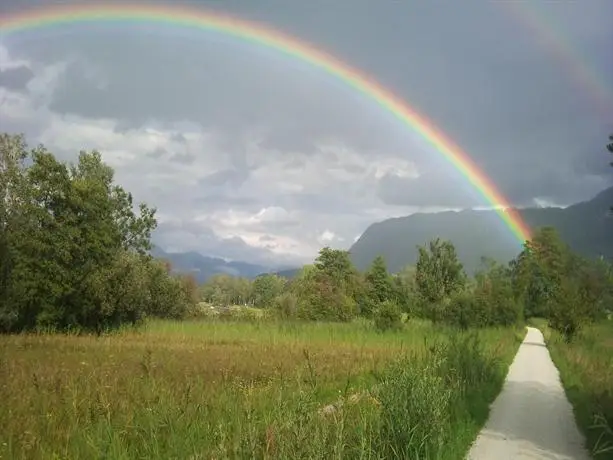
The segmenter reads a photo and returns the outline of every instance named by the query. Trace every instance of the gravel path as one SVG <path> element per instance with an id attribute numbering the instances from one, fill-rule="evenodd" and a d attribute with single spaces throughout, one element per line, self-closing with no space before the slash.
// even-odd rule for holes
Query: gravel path
<path id="1" fill-rule="evenodd" d="M 469 460 L 541 459 L 552 460 L 589 460 L 590 456 L 584 446 L 584 438 L 577 428 L 571 406 L 566 397 L 560 381 L 558 372 L 545 345 L 542 333 L 538 329 L 528 328 L 527 334 L 511 366 L 501 393 L 492 405 L 489 419 L 477 438 L 468 455 Z"/>

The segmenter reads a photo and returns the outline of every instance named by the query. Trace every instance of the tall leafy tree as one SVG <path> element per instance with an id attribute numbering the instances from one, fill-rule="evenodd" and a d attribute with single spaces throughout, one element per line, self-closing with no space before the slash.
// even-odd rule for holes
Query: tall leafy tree
<path id="1" fill-rule="evenodd" d="M 570 260 L 570 251 L 566 244 L 562 241 L 554 227 L 544 227 L 536 230 L 531 239 L 524 243 L 524 248 L 512 265 L 514 288 L 517 300 L 523 303 L 526 317 L 539 316 L 545 316 L 551 300 L 567 272 Z"/>
<path id="2" fill-rule="evenodd" d="M 380 306 L 383 302 L 395 300 L 395 293 L 392 278 L 387 270 L 386 262 L 383 256 L 377 256 L 373 261 L 369 269 L 364 276 L 365 284 L 365 290 L 364 295 L 360 304 L 360 313 L 367 317 L 371 316 L 374 310 Z"/>
<path id="3" fill-rule="evenodd" d="M 253 282 L 252 289 L 255 306 L 262 307 L 271 307 L 275 298 L 283 292 L 285 282 L 282 278 L 274 274 L 264 274 L 257 277 Z"/>
<path id="4" fill-rule="evenodd" d="M 151 283 L 157 276 L 148 253 L 151 234 L 156 225 L 155 210 L 141 203 L 136 212 L 131 194 L 115 184 L 113 170 L 103 162 L 99 152 L 81 152 L 76 163 L 71 165 L 60 162 L 41 145 L 28 151 L 24 137 L 1 134 L 0 139 L 0 193 L 3 197 L 0 207 L 0 330 L 8 331 L 47 327 L 58 329 L 79 328 L 100 331 L 126 321 L 135 322 L 147 314 L 178 309 L 183 312 L 194 301 L 193 288 L 189 281 L 171 277 L 163 269 L 160 283 Z M 166 286 L 165 297 L 161 295 L 160 286 Z"/>
<path id="5" fill-rule="evenodd" d="M 431 241 L 427 247 L 418 246 L 419 256 L 416 266 L 415 280 L 418 293 L 422 301 L 429 304 L 435 304 L 449 297 L 463 288 L 466 281 L 466 276 L 464 272 L 463 267 L 457 256 L 455 248 L 451 242 L 442 240 L 438 238 Z"/>
<path id="6" fill-rule="evenodd" d="M 391 277 L 387 269 L 387 265 L 383 256 L 377 256 L 373 261 L 373 262 L 365 277 L 369 287 L 369 293 L 372 298 L 378 302 L 384 302 L 393 298 L 393 286 Z"/>

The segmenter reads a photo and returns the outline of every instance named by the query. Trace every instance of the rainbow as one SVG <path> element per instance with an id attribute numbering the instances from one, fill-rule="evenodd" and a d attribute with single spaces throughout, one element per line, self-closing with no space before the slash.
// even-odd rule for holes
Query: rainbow
<path id="1" fill-rule="evenodd" d="M 79 23 L 101 22 L 141 22 L 157 24 L 168 24 L 176 27 L 197 29 L 217 32 L 275 50 L 289 57 L 303 61 L 335 77 L 358 92 L 371 99 L 425 139 L 450 163 L 454 166 L 497 212 L 504 223 L 521 244 L 530 238 L 530 230 L 517 211 L 512 207 L 495 186 L 463 150 L 449 139 L 426 118 L 418 113 L 407 104 L 381 86 L 377 82 L 328 54 L 290 36 L 265 26 L 222 14 L 191 7 L 132 4 L 90 5 L 56 5 L 28 10 L 0 18 L 0 37 L 29 30 Z"/>
<path id="2" fill-rule="evenodd" d="M 582 90 L 589 94 L 594 105 L 600 113 L 609 118 L 613 114 L 613 88 L 598 72 L 595 66 L 585 61 L 580 52 L 574 48 L 564 35 L 560 26 L 556 24 L 545 12 L 539 9 L 538 2 L 507 1 L 499 3 L 508 13 L 524 27 L 530 30 L 538 39 L 541 44 L 565 69 L 567 76 Z M 564 6 L 564 1 L 559 4 Z"/>

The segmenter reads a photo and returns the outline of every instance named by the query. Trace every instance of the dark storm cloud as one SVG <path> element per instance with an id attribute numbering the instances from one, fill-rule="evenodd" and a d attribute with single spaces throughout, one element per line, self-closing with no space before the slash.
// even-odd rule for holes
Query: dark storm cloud
<path id="1" fill-rule="evenodd" d="M 70 27 L 23 37 L 8 37 L 5 42 L 14 56 L 39 64 L 70 61 L 49 106 L 56 112 L 116 120 L 115 132 L 129 134 L 153 123 L 161 126 L 190 121 L 215 138 L 210 151 L 199 153 L 179 128 L 171 135 L 173 143 L 158 161 L 167 161 L 173 154 L 197 156 L 203 171 L 217 171 L 199 179 L 200 192 L 191 196 L 206 208 L 219 209 L 225 206 L 255 213 L 269 205 L 302 212 L 309 232 L 324 231 L 314 226 L 318 216 L 348 232 L 368 223 L 365 208 L 374 208 L 377 195 L 382 217 L 391 205 L 459 207 L 484 205 L 483 199 L 436 150 L 395 117 L 345 83 L 310 66 L 234 39 L 175 28 L 111 27 Z M 609 53 L 613 37 L 613 5 L 610 1 L 521 3 L 525 11 L 538 10 L 540 30 L 530 29 L 499 2 L 375 2 L 368 0 L 311 1 L 229 0 L 205 4 L 271 25 L 306 40 L 368 74 L 428 119 L 462 149 L 512 203 L 526 206 L 539 196 L 563 204 L 586 198 L 613 183 L 613 173 L 604 144 L 613 127 L 613 106 L 603 111 L 589 82 L 576 79 L 586 64 L 609 88 L 598 94 L 613 101 L 613 70 Z M 368 171 L 390 155 L 414 162 L 421 175 L 418 179 L 403 178 L 390 172 L 377 182 Z M 582 61 L 564 61 L 554 46 L 566 46 L 542 40 L 550 19 Z M 276 192 L 275 183 L 291 175 L 291 181 L 317 185 Z M 321 143 L 346 146 L 354 156 L 332 149 L 320 150 Z M 203 167 L 212 157 L 223 157 L 224 163 Z M 253 158 L 253 145 L 258 145 L 261 157 Z M 312 175 L 329 179 L 329 183 L 313 180 Z M 298 228 L 291 235 L 305 234 L 306 230 Z M 323 174 L 334 169 L 347 174 Z"/>
<path id="2" fill-rule="evenodd" d="M 328 6 L 325 16 L 317 3 L 310 7 L 290 2 L 273 11 L 264 7 L 281 4 L 264 1 L 260 7 L 235 1 L 227 6 L 246 16 L 269 22 L 320 45 L 359 68 L 366 70 L 428 117 L 462 147 L 482 169 L 491 174 L 493 182 L 502 184 L 511 199 L 537 193 L 541 187 L 537 174 L 527 183 L 524 163 L 530 163 L 533 169 L 542 168 L 542 157 L 574 166 L 578 152 L 591 152 L 583 163 L 597 165 L 602 137 L 610 127 L 589 104 L 589 97 L 576 89 L 570 74 L 524 25 L 497 4 L 465 3 L 455 6 L 435 2 L 405 5 L 398 2 L 375 6 L 367 2 Z M 231 139 L 247 126 L 262 125 L 272 128 L 260 145 L 269 149 L 311 151 L 316 140 L 337 137 L 374 156 L 380 150 L 396 150 L 404 156 L 413 135 L 365 98 L 304 65 L 283 60 L 271 52 L 251 49 L 246 45 L 205 35 L 176 36 L 176 31 L 161 31 L 156 35 L 133 32 L 110 35 L 98 28 L 77 42 L 68 37 L 62 49 L 94 57 L 108 85 L 100 90 L 85 77 L 82 66 L 70 66 L 67 78 L 57 93 L 51 108 L 61 112 L 72 112 L 94 117 L 115 117 L 138 124 L 150 119 L 188 119 L 217 128 Z M 591 44 L 602 43 L 607 37 L 590 33 L 587 24 L 597 17 L 603 31 L 606 20 L 594 6 L 585 10 L 567 7 L 563 11 L 552 5 L 542 7 L 564 17 L 572 12 L 577 34 Z M 548 182 L 554 195 L 566 193 L 566 180 L 583 172 L 567 168 L 555 168 L 559 179 Z M 439 163 L 433 149 L 410 149 L 412 157 L 427 168 Z M 599 56 L 585 56 L 585 62 L 597 61 Z"/>
<path id="3" fill-rule="evenodd" d="M 11 90 L 22 91 L 26 88 L 28 83 L 34 76 L 32 70 L 25 66 L 19 66 L 21 67 L 9 68 L 4 70 L 0 70 L 0 86 Z"/>
<path id="4" fill-rule="evenodd" d="M 403 178 L 388 174 L 382 177 L 378 184 L 378 194 L 384 203 L 392 205 L 405 205 L 421 207 L 426 206 L 449 208 L 457 208 L 467 206 L 475 206 L 484 205 L 483 200 L 463 184 L 457 181 L 447 180 L 440 175 L 427 173 L 416 179 Z"/>

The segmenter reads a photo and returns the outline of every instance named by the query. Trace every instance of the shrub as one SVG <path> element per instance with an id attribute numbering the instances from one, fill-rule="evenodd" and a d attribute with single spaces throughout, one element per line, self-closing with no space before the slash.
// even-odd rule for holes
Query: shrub
<path id="1" fill-rule="evenodd" d="M 291 319 L 296 318 L 297 313 L 298 309 L 298 298 L 294 293 L 290 292 L 286 292 L 274 298 L 273 303 L 273 307 L 276 315 L 281 319 Z"/>
<path id="2" fill-rule="evenodd" d="M 382 332 L 390 330 L 399 330 L 402 326 L 402 313 L 400 308 L 396 302 L 390 301 L 382 302 L 379 307 L 375 310 L 374 319 L 374 325 L 377 330 Z"/>
<path id="3" fill-rule="evenodd" d="M 381 404 L 380 421 L 381 454 L 382 458 L 434 458 L 436 453 L 440 451 L 448 436 L 450 415 L 456 389 L 447 384 L 439 369 L 442 363 L 441 356 L 435 356 L 428 360 L 410 356 L 403 359 L 386 374 L 377 390 L 377 398 Z"/>
<path id="4" fill-rule="evenodd" d="M 480 305 L 471 291 L 463 291 L 453 295 L 448 304 L 442 311 L 442 319 L 445 323 L 465 329 L 471 326 L 481 325 L 485 322 L 483 312 L 479 310 Z"/>
<path id="5" fill-rule="evenodd" d="M 552 300 L 549 305 L 549 326 L 558 332 L 562 335 L 566 343 L 571 342 L 580 329 L 585 318 L 582 309 L 582 300 L 580 296 L 576 285 L 569 282 L 563 283 L 558 287 Z"/>
<path id="6" fill-rule="evenodd" d="M 446 458 L 451 444 L 458 441 L 453 438 L 454 427 L 474 424 L 476 420 L 482 420 L 487 413 L 487 406 L 497 393 L 504 378 L 497 361 L 484 352 L 476 334 L 457 333 L 446 343 L 434 342 L 425 356 L 405 355 L 384 374 L 375 392 L 380 405 L 380 458 Z"/>

